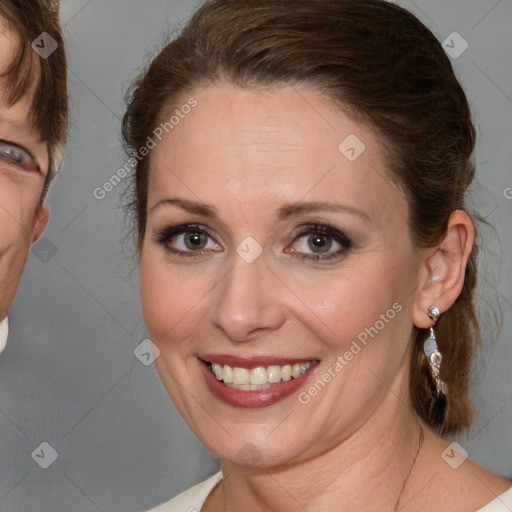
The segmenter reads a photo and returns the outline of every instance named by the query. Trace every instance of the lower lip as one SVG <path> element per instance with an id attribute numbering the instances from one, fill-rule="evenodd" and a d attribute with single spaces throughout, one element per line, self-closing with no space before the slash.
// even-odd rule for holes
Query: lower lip
<path id="1" fill-rule="evenodd" d="M 198 359 L 202 371 L 209 389 L 214 396 L 223 402 L 233 407 L 246 408 L 258 408 L 270 406 L 285 399 L 297 391 L 314 371 L 317 365 L 316 362 L 302 375 L 289 381 L 276 384 L 267 389 L 261 390 L 240 390 L 227 387 L 223 382 L 218 380 L 209 367 L 204 361 Z"/>

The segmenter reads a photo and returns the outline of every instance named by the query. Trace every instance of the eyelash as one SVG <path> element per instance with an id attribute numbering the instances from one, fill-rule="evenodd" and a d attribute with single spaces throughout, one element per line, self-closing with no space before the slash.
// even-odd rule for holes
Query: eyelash
<path id="1" fill-rule="evenodd" d="M 326 255 L 322 254 L 309 254 L 289 253 L 292 257 L 297 258 L 303 261 L 314 261 L 314 262 L 331 260 L 340 258 L 346 251 L 352 247 L 352 242 L 347 236 L 329 224 L 309 224 L 301 227 L 299 231 L 292 236 L 294 242 L 307 235 L 319 234 L 329 236 L 337 243 L 343 247 L 337 251 Z M 197 232 L 201 234 L 206 234 L 210 239 L 215 240 L 210 231 L 203 226 L 195 224 L 187 224 L 166 228 L 156 236 L 155 241 L 164 247 L 167 252 L 182 257 L 196 259 L 206 254 L 210 250 L 184 251 L 173 248 L 168 245 L 169 241 L 176 236 L 191 232 Z"/>
<path id="2" fill-rule="evenodd" d="M 25 153 L 22 156 L 28 157 L 30 161 L 30 165 L 19 163 L 11 159 L 4 155 L 2 155 L 2 151 L 0 151 L 0 160 L 7 162 L 8 164 L 27 171 L 35 171 L 40 172 L 40 168 L 35 159 L 29 151 L 23 147 L 15 143 L 8 141 L 0 139 L 0 148 L 3 146 L 10 146 L 11 148 L 15 148 L 18 152 Z"/>

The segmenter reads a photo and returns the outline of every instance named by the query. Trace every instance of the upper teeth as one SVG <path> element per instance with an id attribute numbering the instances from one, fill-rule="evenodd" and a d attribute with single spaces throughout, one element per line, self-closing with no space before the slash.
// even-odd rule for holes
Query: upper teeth
<path id="1" fill-rule="evenodd" d="M 225 384 L 229 384 L 237 386 L 247 386 L 248 389 L 255 389 L 248 386 L 263 386 L 267 384 L 275 384 L 281 381 L 288 381 L 293 378 L 297 378 L 304 374 L 311 366 L 312 362 L 289 365 L 280 366 L 278 365 L 273 365 L 265 367 L 261 366 L 250 369 L 238 367 L 233 367 L 216 363 L 212 363 L 211 368 L 218 380 L 222 380 Z"/>

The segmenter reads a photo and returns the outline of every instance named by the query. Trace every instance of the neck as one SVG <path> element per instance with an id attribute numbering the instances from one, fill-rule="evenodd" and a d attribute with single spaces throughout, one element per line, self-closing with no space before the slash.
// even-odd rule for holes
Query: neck
<path id="1" fill-rule="evenodd" d="M 418 447 L 418 421 L 408 408 L 401 404 L 396 408 L 382 407 L 391 413 L 386 417 L 370 420 L 349 437 L 327 451 L 314 457 L 285 466 L 266 468 L 242 468 L 229 462 L 223 462 L 222 467 L 224 476 L 223 485 L 220 489 L 219 503 L 223 503 L 222 509 L 228 512 L 239 510 L 250 512 L 287 510 L 292 512 L 307 510 L 344 511 L 363 510 L 370 512 L 394 511 L 398 497 L 406 497 L 405 487 L 410 486 L 415 477 L 411 466 Z"/>

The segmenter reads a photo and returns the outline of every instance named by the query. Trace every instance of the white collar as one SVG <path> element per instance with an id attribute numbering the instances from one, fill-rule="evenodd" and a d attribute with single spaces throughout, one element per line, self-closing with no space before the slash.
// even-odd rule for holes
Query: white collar
<path id="1" fill-rule="evenodd" d="M 6 345 L 8 336 L 8 321 L 7 317 L 2 321 L 0 323 L 0 353 L 3 351 Z"/>

